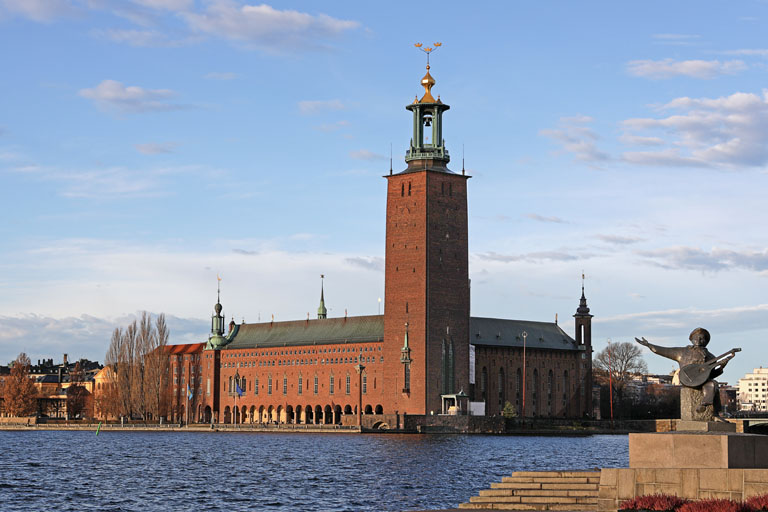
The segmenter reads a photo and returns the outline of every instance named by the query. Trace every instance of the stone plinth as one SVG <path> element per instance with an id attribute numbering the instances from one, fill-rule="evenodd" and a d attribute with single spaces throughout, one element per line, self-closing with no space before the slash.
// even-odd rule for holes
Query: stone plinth
<path id="1" fill-rule="evenodd" d="M 629 450 L 630 468 L 710 468 L 714 469 L 737 468 L 768 468 L 768 436 L 749 434 L 706 432 L 668 432 L 664 433 L 643 433 L 629 434 Z"/>
<path id="2" fill-rule="evenodd" d="M 697 409 L 701 404 L 703 396 L 703 391 L 699 389 L 682 387 L 680 393 L 681 420 L 686 421 L 703 421 L 707 422 L 712 420 L 714 416 L 714 405 L 707 406 L 703 412 L 697 412 Z"/>
<path id="3" fill-rule="evenodd" d="M 679 432 L 736 432 L 737 428 L 736 424 L 722 421 L 691 421 L 681 420 L 677 422 L 676 429 Z"/>
<path id="4" fill-rule="evenodd" d="M 676 495 L 684 498 L 696 500 L 712 498 L 720 498 L 741 501 L 753 496 L 768 493 L 768 469 L 684 469 L 618 468 L 614 469 L 604 468 L 601 472 L 598 503 L 598 511 L 616 511 L 621 501 L 638 496 L 662 493 Z"/>

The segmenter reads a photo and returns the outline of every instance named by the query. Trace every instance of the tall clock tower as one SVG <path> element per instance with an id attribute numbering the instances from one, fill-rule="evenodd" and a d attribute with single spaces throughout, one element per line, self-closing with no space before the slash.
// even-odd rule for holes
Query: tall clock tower
<path id="1" fill-rule="evenodd" d="M 410 414 L 438 414 L 441 410 L 441 395 L 469 390 L 469 303 L 467 196 L 467 175 L 448 170 L 449 156 L 443 137 L 443 114 L 450 108 L 430 92 L 436 82 L 428 71 L 421 81 L 424 95 L 406 107 L 413 116 L 413 134 L 405 159 L 407 166 L 403 171 L 387 175 L 387 192 L 384 339 L 384 356 L 386 360 L 385 389 L 392 397 L 395 411 Z"/>

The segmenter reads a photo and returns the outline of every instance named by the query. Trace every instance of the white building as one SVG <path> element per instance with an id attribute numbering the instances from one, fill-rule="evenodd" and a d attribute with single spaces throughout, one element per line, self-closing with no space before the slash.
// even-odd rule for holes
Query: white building
<path id="1" fill-rule="evenodd" d="M 768 411 L 768 368 L 756 368 L 752 373 L 746 374 L 744 378 L 739 379 L 738 386 L 738 395 L 741 406 L 741 410 Z"/>

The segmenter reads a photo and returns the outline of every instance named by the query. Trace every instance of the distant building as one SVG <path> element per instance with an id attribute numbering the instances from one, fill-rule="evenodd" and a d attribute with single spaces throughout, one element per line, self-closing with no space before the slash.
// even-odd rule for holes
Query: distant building
<path id="1" fill-rule="evenodd" d="M 322 287 L 317 318 L 284 322 L 230 323 L 227 329 L 220 299 L 215 305 L 208 343 L 169 346 L 171 379 L 169 388 L 174 419 L 194 421 L 353 424 L 359 411 L 390 423 L 403 415 L 466 413 L 470 401 L 472 410 L 499 416 L 507 402 L 527 417 L 585 417 L 592 413 L 591 315 L 583 289 L 574 320 L 574 338 L 555 323 L 470 316 L 470 287 L 468 267 L 467 174 L 448 170 L 449 157 L 443 137 L 443 115 L 450 107 L 430 94 L 435 81 L 428 72 L 421 80 L 425 93 L 405 107 L 411 112 L 413 133 L 404 170 L 387 174 L 384 313 L 379 315 L 328 318 Z"/>
<path id="2" fill-rule="evenodd" d="M 741 411 L 768 411 L 768 368 L 764 368 L 760 367 L 755 369 L 752 373 L 748 373 L 738 381 L 738 393 Z"/>

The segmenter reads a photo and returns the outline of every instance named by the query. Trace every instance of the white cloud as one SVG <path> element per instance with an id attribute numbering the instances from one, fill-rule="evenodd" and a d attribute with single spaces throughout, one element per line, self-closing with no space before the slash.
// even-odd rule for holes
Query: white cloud
<path id="1" fill-rule="evenodd" d="M 670 148 L 653 152 L 629 152 L 622 154 L 626 162 L 648 165 L 739 168 L 765 166 L 768 162 L 768 146 L 765 142 L 765 136 L 768 131 L 768 91 L 764 91 L 762 96 L 750 93 L 735 93 L 730 96 L 712 99 L 708 98 L 695 99 L 686 97 L 678 98 L 661 107 L 662 111 L 671 110 L 680 112 L 662 119 L 648 118 L 637 118 L 625 120 L 622 125 L 633 135 L 640 131 L 662 130 L 668 134 Z"/>
<path id="2" fill-rule="evenodd" d="M 508 263 L 521 261 L 535 263 L 541 263 L 554 261 L 559 262 L 573 261 L 585 259 L 592 257 L 592 255 L 578 254 L 574 251 L 569 251 L 562 250 L 558 251 L 539 251 L 527 253 L 513 254 L 503 254 L 492 251 L 484 253 L 478 253 L 476 256 L 482 260 L 496 262 Z"/>
<path id="3" fill-rule="evenodd" d="M 100 38 L 105 39 L 118 43 L 122 43 L 137 47 L 178 47 L 187 43 L 187 40 L 173 40 L 169 38 L 167 34 L 157 30 L 119 29 L 94 30 L 93 35 Z"/>
<path id="4" fill-rule="evenodd" d="M 692 60 L 678 61 L 671 59 L 656 60 L 638 60 L 630 61 L 627 65 L 627 70 L 631 75 L 654 79 L 661 79 L 679 76 L 686 76 L 695 78 L 708 79 L 723 75 L 730 75 L 746 69 L 746 65 L 741 60 L 734 60 L 722 62 L 717 60 L 706 61 L 702 60 Z"/>
<path id="5" fill-rule="evenodd" d="M 615 235 L 609 235 L 599 234 L 594 237 L 606 243 L 618 245 L 627 245 L 637 243 L 645 240 L 644 238 L 638 237 Z"/>
<path id="6" fill-rule="evenodd" d="M 345 32 L 359 27 L 359 22 L 339 19 L 323 14 L 314 15 L 293 10 L 278 10 L 266 4 L 254 5 L 241 5 L 230 0 L 212 0 L 203 12 L 189 12 L 181 14 L 193 30 L 227 39 L 243 42 L 263 50 L 279 53 L 298 49 L 315 48 L 321 47 L 327 39 L 339 36 Z"/>
<path id="7" fill-rule="evenodd" d="M 0 6 L 9 12 L 40 22 L 49 22 L 60 16 L 73 14 L 75 10 L 71 3 L 67 0 L 0 0 Z"/>
<path id="8" fill-rule="evenodd" d="M 753 251 L 747 250 L 739 251 L 728 249 L 714 248 L 708 251 L 695 247 L 677 246 L 646 251 L 637 251 L 638 255 L 663 268 L 670 269 L 684 269 L 716 272 L 722 270 L 745 269 L 758 272 L 765 272 L 768 268 L 768 249 L 761 251 Z"/>
<path id="9" fill-rule="evenodd" d="M 539 222 L 552 223 L 558 223 L 563 224 L 568 222 L 563 219 L 555 216 L 544 216 L 534 213 L 529 213 L 525 215 L 525 217 Z"/>
<path id="10" fill-rule="evenodd" d="M 721 54 L 728 55 L 751 56 L 768 57 L 768 49 L 743 49 L 731 50 L 720 52 Z"/>
<path id="11" fill-rule="evenodd" d="M 541 130 L 540 134 L 556 141 L 560 143 L 566 151 L 573 153 L 577 160 L 590 163 L 606 162 L 610 159 L 609 155 L 601 151 L 597 147 L 596 142 L 600 137 L 587 125 L 593 121 L 592 117 L 584 116 L 577 116 L 575 117 L 564 117 L 560 118 L 558 128 Z"/>
<path id="12" fill-rule="evenodd" d="M 212 80 L 220 80 L 224 81 L 237 79 L 238 75 L 236 73 L 230 72 L 210 72 L 205 75 L 204 78 Z"/>
<path id="13" fill-rule="evenodd" d="M 389 158 L 384 155 L 375 153 L 371 151 L 364 149 L 351 151 L 350 150 L 349 157 L 355 159 L 372 161 L 381 160 L 385 160 Z"/>
<path id="14" fill-rule="evenodd" d="M 168 101 L 175 95 L 174 91 L 166 89 L 157 89 L 153 90 L 135 86 L 126 86 L 119 81 L 111 80 L 105 80 L 93 88 L 82 89 L 79 93 L 82 97 L 92 100 L 98 106 L 105 109 L 131 113 L 177 110 L 185 107 Z"/>
<path id="15" fill-rule="evenodd" d="M 163 154 L 172 153 L 178 144 L 174 143 L 144 143 L 142 144 L 137 144 L 134 146 L 139 153 L 150 155 Z"/>
<path id="16" fill-rule="evenodd" d="M 327 111 L 337 111 L 347 109 L 346 105 L 339 99 L 333 99 L 331 100 L 303 100 L 298 102 L 299 112 L 304 115 L 312 115 Z"/>
<path id="17" fill-rule="evenodd" d="M 656 137 L 646 137 L 628 134 L 623 134 L 620 138 L 621 142 L 630 145 L 653 146 L 661 146 L 667 144 L 662 138 Z"/>
<path id="18" fill-rule="evenodd" d="M 155 9 L 160 9 L 174 11 L 186 11 L 194 7 L 194 0 L 131 0 L 135 3 L 147 7 Z"/>

